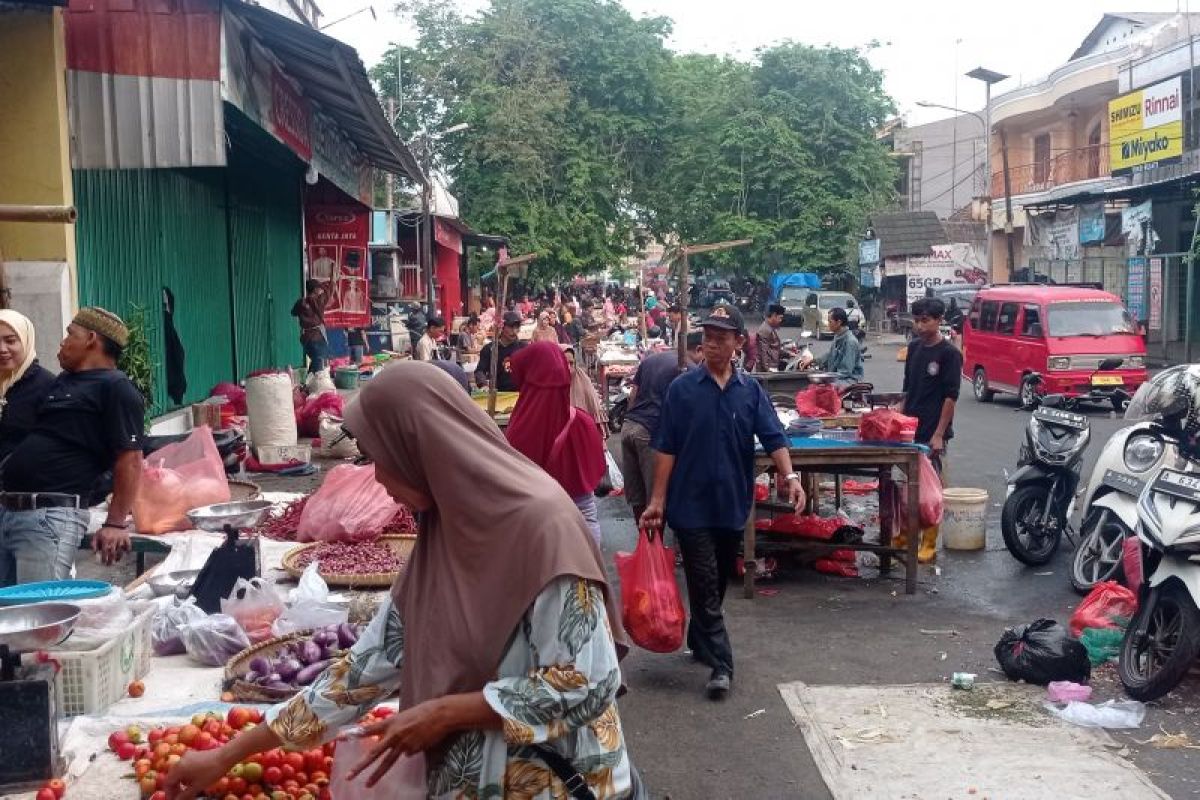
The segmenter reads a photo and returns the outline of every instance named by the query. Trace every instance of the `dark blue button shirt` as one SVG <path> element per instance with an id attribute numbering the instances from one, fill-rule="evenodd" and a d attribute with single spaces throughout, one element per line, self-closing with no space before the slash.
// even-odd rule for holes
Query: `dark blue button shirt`
<path id="1" fill-rule="evenodd" d="M 756 436 L 766 452 L 770 453 L 788 444 L 783 429 L 764 389 L 754 380 L 735 370 L 723 391 L 703 365 L 679 376 L 668 387 L 653 444 L 654 450 L 676 457 L 669 484 L 666 511 L 667 522 L 674 529 L 707 528 L 742 529 L 751 510 Z"/>

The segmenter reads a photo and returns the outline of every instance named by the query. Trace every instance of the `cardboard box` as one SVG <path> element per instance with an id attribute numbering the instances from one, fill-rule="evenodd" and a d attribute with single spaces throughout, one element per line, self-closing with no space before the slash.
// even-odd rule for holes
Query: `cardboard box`
<path id="1" fill-rule="evenodd" d="M 261 464 L 282 464 L 297 461 L 304 463 L 310 463 L 312 455 L 312 444 L 303 443 L 292 446 L 263 446 L 254 448 L 255 456 Z"/>

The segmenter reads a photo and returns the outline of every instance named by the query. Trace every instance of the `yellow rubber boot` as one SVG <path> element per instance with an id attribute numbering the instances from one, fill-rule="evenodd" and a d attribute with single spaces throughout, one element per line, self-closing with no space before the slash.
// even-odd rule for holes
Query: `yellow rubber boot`
<path id="1" fill-rule="evenodd" d="M 922 530 L 921 535 L 921 540 L 918 552 L 918 562 L 924 564 L 932 563 L 936 560 L 937 554 L 937 542 L 940 526 L 935 525 Z"/>

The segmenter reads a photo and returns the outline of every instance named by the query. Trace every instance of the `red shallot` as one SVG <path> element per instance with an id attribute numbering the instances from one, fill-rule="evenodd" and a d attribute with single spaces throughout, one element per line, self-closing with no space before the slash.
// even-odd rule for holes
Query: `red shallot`
<path id="1" fill-rule="evenodd" d="M 335 542 L 322 542 L 306 549 L 296 559 L 296 567 L 301 570 L 314 560 L 319 561 L 319 571 L 324 574 L 344 575 L 351 574 L 355 575 L 398 572 L 404 566 L 404 560 L 386 545 L 375 542 L 359 542 L 355 543 Z"/>

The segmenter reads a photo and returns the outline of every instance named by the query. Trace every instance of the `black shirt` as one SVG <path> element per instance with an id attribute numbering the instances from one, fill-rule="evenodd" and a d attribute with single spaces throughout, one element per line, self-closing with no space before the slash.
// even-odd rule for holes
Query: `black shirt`
<path id="1" fill-rule="evenodd" d="M 951 344 L 943 339 L 931 346 L 923 344 L 915 338 L 909 345 L 905 366 L 904 390 L 905 396 L 905 414 L 919 419 L 915 439 L 919 443 L 928 443 L 936 431 L 945 399 L 957 400 L 959 396 L 963 360 L 961 352 Z M 953 437 L 953 425 L 947 427 L 944 437 L 947 441 Z"/>
<path id="2" fill-rule="evenodd" d="M 637 389 L 634 401 L 627 410 L 625 418 L 641 425 L 653 436 L 657 431 L 663 399 L 671 382 L 680 374 L 677 352 L 660 352 L 647 356 L 638 366 L 633 378 L 633 383 Z"/>
<path id="3" fill-rule="evenodd" d="M 48 393 L 56 377 L 35 360 L 20 379 L 11 386 L 4 398 L 2 411 L 0 411 L 0 463 L 9 456 L 34 427 L 38 409 Z"/>
<path id="4" fill-rule="evenodd" d="M 125 374 L 115 369 L 95 369 L 78 372 L 64 372 L 55 379 L 38 413 L 36 425 L 14 451 L 4 468 L 5 490 L 21 492 L 58 492 L 80 495 L 88 502 L 91 488 L 100 475 L 113 467 L 118 454 L 130 450 L 140 450 L 144 424 L 144 400 Z"/>
<path id="5" fill-rule="evenodd" d="M 516 383 L 512 375 L 510 361 L 511 357 L 528 343 L 518 339 L 507 345 L 501 345 L 499 349 L 499 374 L 496 384 L 497 391 L 518 392 Z M 489 342 L 483 346 L 480 355 L 480 360 L 475 374 L 490 377 L 493 342 Z M 476 381 L 482 385 L 484 381 Z"/>

